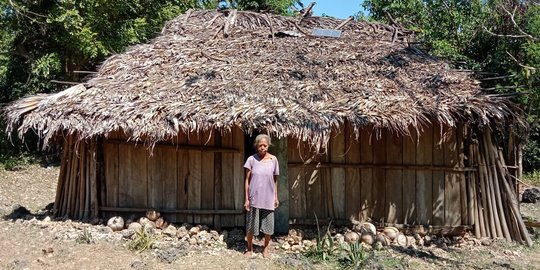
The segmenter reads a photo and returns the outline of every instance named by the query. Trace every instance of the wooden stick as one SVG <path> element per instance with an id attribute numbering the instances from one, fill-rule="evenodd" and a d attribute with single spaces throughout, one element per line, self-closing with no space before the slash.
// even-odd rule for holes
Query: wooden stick
<path id="1" fill-rule="evenodd" d="M 489 190 L 487 182 L 489 181 L 488 177 L 486 170 L 486 165 L 483 153 L 481 150 L 479 153 L 481 177 L 482 193 L 483 207 L 484 215 L 486 219 L 486 231 L 488 237 L 496 237 L 496 231 L 494 223 L 493 216 L 491 212 L 491 202 L 489 196 Z M 483 148 L 481 144 L 479 144 L 479 148 Z"/>
<path id="2" fill-rule="evenodd" d="M 477 177 L 476 173 L 471 173 L 472 197 L 473 207 L 472 205 L 473 211 L 473 219 L 475 227 L 475 236 L 477 237 L 481 237 L 482 235 L 482 230 L 483 222 L 480 216 L 478 208 L 477 186 L 476 176 Z"/>
<path id="3" fill-rule="evenodd" d="M 86 187 L 85 206 L 83 212 L 83 220 L 87 220 L 89 217 L 90 211 L 91 197 L 93 193 L 91 189 L 91 180 L 92 182 L 91 175 L 92 166 L 93 152 L 93 142 L 91 142 L 89 146 L 90 147 L 87 147 L 86 167 L 85 171 L 86 177 L 85 185 Z"/>
<path id="4" fill-rule="evenodd" d="M 86 188 L 86 174 L 87 168 L 86 161 L 87 145 L 84 141 L 81 144 L 81 152 L 80 154 L 81 156 L 79 164 L 79 190 L 78 199 L 79 206 L 77 209 L 78 213 L 76 214 L 77 219 L 81 220 L 85 209 L 86 193 L 87 189 Z"/>
<path id="5" fill-rule="evenodd" d="M 75 142 L 74 143 L 73 152 L 71 163 L 71 176 L 69 180 L 70 184 L 70 188 L 68 194 L 68 209 L 65 214 L 71 218 L 73 218 L 73 214 L 75 211 L 76 200 L 76 196 L 75 192 L 77 189 L 77 175 L 79 172 L 79 158 L 78 156 L 80 151 L 79 150 L 79 144 L 81 143 Z"/>
<path id="6" fill-rule="evenodd" d="M 161 213 L 182 214 L 205 215 L 225 215 L 238 214 L 242 214 L 245 212 L 242 210 L 214 210 L 192 209 L 194 210 L 186 209 L 158 209 L 157 211 Z M 135 208 L 113 207 L 99 207 L 100 211 L 107 212 L 135 212 L 133 213 L 145 212 L 149 210 L 148 208 Z"/>
<path id="7" fill-rule="evenodd" d="M 342 22 L 337 26 L 333 29 L 338 30 L 340 29 L 355 18 L 351 17 L 353 16 L 349 16 L 347 19 Z"/>
<path id="8" fill-rule="evenodd" d="M 482 213 L 482 208 L 481 210 L 482 205 L 480 201 L 481 197 L 479 196 L 478 192 L 480 192 L 479 183 L 479 172 L 472 172 L 474 179 L 473 192 L 475 207 L 475 221 L 476 219 L 475 227 L 479 227 L 478 228 L 480 232 L 479 237 L 486 237 L 486 232 L 484 223 L 484 219 Z M 471 143 L 471 162 L 478 166 L 479 162 L 478 153 L 477 148 L 478 150 L 478 145 L 476 141 Z"/>
<path id="9" fill-rule="evenodd" d="M 492 151 L 495 146 L 491 138 L 491 133 L 489 130 L 483 134 L 485 135 L 487 146 L 489 147 L 488 151 L 490 163 L 493 164 L 489 167 L 493 170 L 492 171 L 494 178 L 493 185 L 495 193 L 495 197 L 498 209 L 499 222 L 501 227 L 503 236 L 509 241 L 511 241 L 511 238 L 506 220 L 507 220 L 504 214 L 504 210 L 501 197 L 501 191 L 499 185 L 499 181 L 504 181 L 504 175 L 498 175 L 496 168 L 497 164 L 495 156 L 498 153 Z"/>
<path id="10" fill-rule="evenodd" d="M 516 196 L 513 196 L 513 192 L 507 181 L 503 181 L 503 185 L 505 192 L 509 195 L 510 201 L 509 203 L 512 211 L 517 221 L 517 224 L 520 230 L 522 237 L 530 248 L 533 244 L 523 221 L 521 217 L 521 213 L 520 213 Z M 499 166 L 497 167 L 501 174 L 508 174 L 508 171 L 504 172 L 504 165 L 499 157 L 497 157 L 497 161 Z"/>
<path id="11" fill-rule="evenodd" d="M 511 235 L 512 239 L 520 243 L 524 243 L 524 241 L 521 236 L 521 234 L 517 225 L 517 221 L 513 216 L 513 214 L 507 202 L 511 200 L 507 197 L 509 196 L 506 192 L 502 192 L 503 197 L 505 204 L 505 212 Z M 501 186 L 503 185 L 501 182 Z"/>
<path id="12" fill-rule="evenodd" d="M 518 170 L 517 175 L 517 179 L 522 179 L 523 173 L 523 162 L 522 164 L 523 157 L 522 144 L 520 143 L 516 145 L 517 149 L 517 154 L 518 152 L 517 162 Z"/>
<path id="13" fill-rule="evenodd" d="M 540 226 L 540 221 L 526 221 L 524 222 L 527 227 L 534 227 L 539 228 Z"/>
<path id="14" fill-rule="evenodd" d="M 55 198 L 55 201 L 53 209 L 53 215 L 57 215 L 58 212 L 61 207 L 61 198 L 63 186 L 65 182 L 66 166 L 67 159 L 69 152 L 69 137 L 65 139 L 63 149 L 62 157 L 59 176 L 58 179 Z"/>
<path id="15" fill-rule="evenodd" d="M 188 145 L 177 145 L 166 143 L 156 143 L 154 147 L 169 147 L 174 148 L 178 150 L 198 150 L 204 152 L 212 152 L 233 153 L 240 153 L 239 149 L 223 147 L 206 146 Z M 131 145 L 135 147 L 139 146 L 143 146 L 143 142 L 127 141 L 115 139 L 108 139 L 103 142 L 106 144 L 118 144 Z"/>
<path id="16" fill-rule="evenodd" d="M 99 175 L 98 171 L 97 156 L 98 156 L 97 149 L 97 143 L 95 140 L 92 144 L 92 150 L 90 154 L 90 165 L 89 169 L 90 189 L 89 212 L 89 217 L 96 218 L 98 215 L 99 210 L 98 195 L 97 176 Z"/>
<path id="17" fill-rule="evenodd" d="M 488 189 L 489 187 L 488 193 L 489 199 L 491 202 L 490 214 L 493 215 L 493 221 L 495 226 L 496 238 L 503 237 L 503 234 L 500 222 L 499 213 L 496 200 L 497 195 L 495 191 L 494 184 L 498 180 L 497 175 L 493 173 L 493 165 L 490 158 L 490 154 L 488 136 L 489 130 L 485 130 L 483 140 L 482 139 L 486 167 L 486 171 L 488 175 L 487 179 Z"/>
<path id="18" fill-rule="evenodd" d="M 523 221 L 521 221 L 521 213 L 519 210 L 519 205 L 515 205 L 518 212 L 514 212 L 513 205 L 514 199 L 517 203 L 517 193 L 511 193 L 505 192 L 505 198 L 507 199 L 507 203 L 506 203 L 511 221 L 514 228 L 514 239 L 522 243 L 526 243 L 527 241 L 528 232 L 526 229 L 523 231 L 520 225 Z M 496 161 L 500 164 L 504 165 L 504 161 L 502 152 L 498 150 L 498 156 L 496 156 Z M 498 168 L 501 174 L 506 174 L 506 176 L 511 176 L 508 171 L 501 167 L 502 168 Z M 507 184 L 510 186 L 507 180 L 501 185 Z M 511 190 L 514 192 L 516 190 Z"/>
<path id="19" fill-rule="evenodd" d="M 471 171 L 477 171 L 477 168 L 471 167 L 467 167 L 459 168 L 461 167 L 441 166 L 422 165 L 408 164 L 392 164 L 388 165 L 382 164 L 369 164 L 347 163 L 309 163 L 307 164 L 299 162 L 290 162 L 286 165 L 293 168 L 298 167 L 306 167 L 329 168 L 344 168 L 367 169 L 371 168 L 384 169 L 393 169 L 416 170 L 439 171 L 459 172 L 463 173 Z"/>
<path id="20" fill-rule="evenodd" d="M 478 207 L 479 217 L 481 228 L 481 233 L 483 237 L 490 237 L 488 226 L 488 221 L 487 212 L 485 208 L 487 204 L 485 197 L 486 196 L 485 192 L 484 183 L 483 171 L 479 170 L 477 174 L 478 178 L 477 179 L 477 197 L 479 197 L 478 203 Z M 474 146 L 475 154 L 475 160 L 478 165 L 479 163 L 479 168 L 481 168 L 481 162 L 479 146 L 477 142 Z"/>

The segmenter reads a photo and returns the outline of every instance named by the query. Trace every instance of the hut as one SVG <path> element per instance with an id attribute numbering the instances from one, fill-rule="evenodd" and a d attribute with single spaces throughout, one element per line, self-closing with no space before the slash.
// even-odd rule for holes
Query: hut
<path id="1" fill-rule="evenodd" d="M 346 223 L 351 219 L 373 221 L 381 226 L 392 224 L 404 229 L 410 228 L 451 230 L 469 227 L 477 236 L 498 237 L 530 242 L 517 208 L 512 176 L 505 162 L 515 165 L 513 146 L 503 153 L 497 147 L 500 135 L 523 125 L 518 110 L 504 97 L 483 94 L 478 82 L 467 72 L 451 69 L 447 63 L 427 55 L 416 47 L 411 33 L 399 27 L 368 22 L 306 16 L 289 17 L 235 10 L 197 10 L 187 12 L 166 24 L 161 35 L 149 43 L 133 47 L 106 60 L 95 75 L 87 81 L 56 94 L 32 96 L 15 102 L 5 108 L 9 131 L 23 134 L 29 130 L 36 131 L 45 145 L 63 144 L 63 155 L 54 209 L 57 215 L 82 219 L 158 209 L 172 222 L 204 223 L 220 227 L 243 226 L 244 177 L 243 162 L 250 153 L 251 135 L 262 131 L 277 139 L 271 150 L 279 157 L 282 174 L 279 181 L 278 231 L 286 231 L 289 224 L 314 224 L 315 219 Z"/>

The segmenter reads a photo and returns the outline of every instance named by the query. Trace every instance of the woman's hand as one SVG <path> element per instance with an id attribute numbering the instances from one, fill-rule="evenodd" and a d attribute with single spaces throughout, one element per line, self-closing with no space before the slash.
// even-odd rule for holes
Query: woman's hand
<path id="1" fill-rule="evenodd" d="M 250 211 L 250 203 L 248 199 L 246 199 L 244 205 L 244 207 L 246 211 Z"/>
<path id="2" fill-rule="evenodd" d="M 276 198 L 275 197 L 274 204 L 274 208 L 277 208 L 279 205 L 279 200 Z"/>

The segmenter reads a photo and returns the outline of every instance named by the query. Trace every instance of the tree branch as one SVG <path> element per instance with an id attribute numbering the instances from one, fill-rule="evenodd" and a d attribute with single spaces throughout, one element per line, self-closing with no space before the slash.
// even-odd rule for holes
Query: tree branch
<path id="1" fill-rule="evenodd" d="M 493 32 L 489 30 L 484 26 L 483 25 L 483 29 L 488 33 L 494 36 L 501 37 L 518 38 L 526 38 L 535 40 L 535 38 L 530 35 L 526 34 L 527 35 L 514 35 L 498 34 Z"/>
<path id="2" fill-rule="evenodd" d="M 538 39 L 529 34 L 523 31 L 520 26 L 516 23 L 515 18 L 515 13 L 517 9 L 517 4 L 514 8 L 513 12 L 511 13 L 503 6 L 500 7 L 509 15 L 512 22 L 517 30 L 524 36 L 528 37 L 528 38 L 533 40 L 537 40 Z"/>
<path id="3" fill-rule="evenodd" d="M 520 63 L 514 56 L 507 51 L 506 52 L 511 58 L 514 62 L 520 66 L 526 69 L 535 71 L 537 69 L 534 67 L 528 66 Z"/>
<path id="4" fill-rule="evenodd" d="M 484 26 L 483 27 L 484 30 L 488 33 L 494 36 L 502 37 L 517 38 L 525 38 L 530 40 L 537 41 L 540 39 L 536 37 L 535 37 L 530 34 L 525 32 L 517 23 L 515 20 L 515 13 L 517 9 L 517 4 L 514 8 L 513 12 L 511 12 L 503 5 L 501 5 L 502 10 L 507 14 L 512 22 L 512 23 L 519 33 L 519 34 L 515 35 L 499 34 L 493 32 L 489 30 Z"/>
<path id="5" fill-rule="evenodd" d="M 8 0 L 10 5 L 16 13 L 21 15 L 29 19 L 34 22 L 39 23 L 43 23 L 27 15 L 28 14 L 43 18 L 47 18 L 47 16 L 33 12 L 28 10 L 23 10 L 25 9 L 18 7 L 12 0 Z"/>

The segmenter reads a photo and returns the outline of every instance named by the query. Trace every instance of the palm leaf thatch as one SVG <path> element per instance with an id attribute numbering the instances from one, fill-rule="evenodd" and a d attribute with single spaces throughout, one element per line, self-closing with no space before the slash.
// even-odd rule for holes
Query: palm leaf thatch
<path id="1" fill-rule="evenodd" d="M 76 133 L 80 139 L 91 138 L 122 129 L 132 140 L 141 140 L 150 144 L 176 136 L 181 132 L 198 132 L 209 129 L 226 130 L 238 125 L 247 132 L 259 129 L 280 137 L 293 136 L 323 147 L 328 143 L 330 131 L 347 121 L 352 124 L 356 133 L 367 123 L 376 128 L 389 128 L 406 135 L 412 126 L 418 131 L 432 121 L 455 127 L 458 122 L 471 121 L 479 125 L 492 125 L 519 118 L 510 102 L 504 99 L 482 95 L 479 85 L 464 72 L 453 70 L 444 62 L 430 57 L 407 42 L 411 40 L 404 30 L 386 25 L 364 22 L 346 22 L 330 18 L 312 17 L 289 17 L 241 11 L 207 11 L 199 10 L 186 13 L 169 22 L 159 37 L 147 44 L 135 46 L 121 54 L 113 55 L 102 64 L 97 74 L 84 85 L 78 85 L 56 94 L 26 98 L 7 106 L 8 132 L 18 131 L 20 135 L 31 129 L 36 131 L 47 144 L 54 135 L 64 132 Z M 320 37 L 310 34 L 313 28 L 333 29 L 339 26 L 343 32 L 340 38 Z"/>

